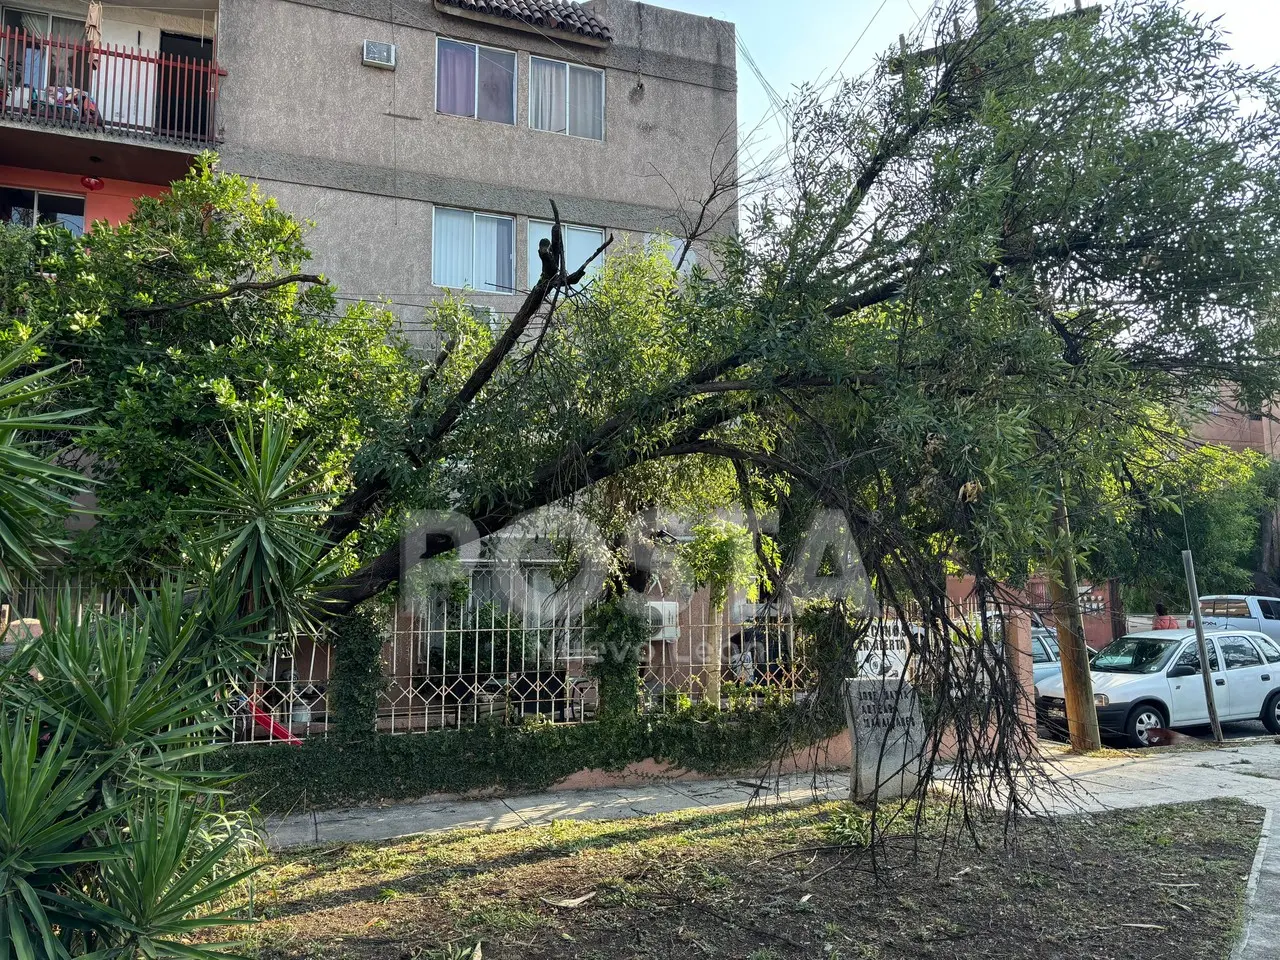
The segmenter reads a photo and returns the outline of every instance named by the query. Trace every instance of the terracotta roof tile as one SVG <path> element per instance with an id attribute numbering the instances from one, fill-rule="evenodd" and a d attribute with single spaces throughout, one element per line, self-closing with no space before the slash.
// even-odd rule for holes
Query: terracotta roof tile
<path id="1" fill-rule="evenodd" d="M 592 39 L 607 42 L 613 41 L 608 26 L 601 19 L 571 0 L 437 0 L 441 6 L 447 6 L 503 18 L 518 20 L 537 27 L 582 35 Z"/>

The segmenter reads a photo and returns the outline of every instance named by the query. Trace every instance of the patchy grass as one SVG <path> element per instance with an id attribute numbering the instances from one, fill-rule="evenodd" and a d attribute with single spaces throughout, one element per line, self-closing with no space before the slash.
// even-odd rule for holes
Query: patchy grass
<path id="1" fill-rule="evenodd" d="M 481 942 L 485 960 L 540 958 L 608 960 L 714 957 L 754 960 L 993 957 L 1004 958 L 1226 958 L 1236 933 L 1244 885 L 1262 821 L 1258 810 L 1233 800 L 1113 813 L 1023 825 L 1009 845 L 1000 823 L 979 825 L 978 840 L 938 844 L 937 811 L 930 811 L 918 846 L 905 836 L 890 836 L 873 864 L 865 851 L 831 848 L 832 841 L 866 836 L 847 805 L 831 804 L 755 813 L 685 814 L 606 822 L 567 821 L 487 835 L 473 831 L 285 854 L 268 861 L 255 886 L 255 910 L 266 919 L 250 931 L 250 946 L 264 960 L 315 958 L 373 960 L 441 960 L 470 957 Z"/>

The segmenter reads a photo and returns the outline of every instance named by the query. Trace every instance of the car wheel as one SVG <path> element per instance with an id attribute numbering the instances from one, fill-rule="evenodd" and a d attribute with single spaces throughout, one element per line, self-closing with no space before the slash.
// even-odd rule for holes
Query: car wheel
<path id="1" fill-rule="evenodd" d="M 1280 735 L 1280 690 L 1271 694 L 1264 706 L 1261 717 L 1263 723 L 1267 730 L 1273 734 Z"/>
<path id="2" fill-rule="evenodd" d="M 1154 704 L 1140 704 L 1131 711 L 1126 722 L 1126 733 L 1131 744 L 1138 747 L 1145 747 L 1149 745 L 1149 734 L 1153 729 L 1167 727 L 1167 722 L 1161 709 Z"/>

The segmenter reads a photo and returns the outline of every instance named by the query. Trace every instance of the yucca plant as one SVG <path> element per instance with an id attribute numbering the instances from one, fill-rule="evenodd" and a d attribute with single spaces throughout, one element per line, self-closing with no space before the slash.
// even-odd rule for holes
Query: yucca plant
<path id="1" fill-rule="evenodd" d="M 327 544 L 317 532 L 317 518 L 322 516 L 332 497 L 325 491 L 326 473 L 301 471 L 313 448 L 309 441 L 294 443 L 289 427 L 269 416 L 258 431 L 250 424 L 238 425 L 230 434 L 228 447 L 219 447 L 217 469 L 191 463 L 194 473 L 207 485 L 208 491 L 194 498 L 188 516 L 213 531 L 190 542 L 189 552 L 216 558 L 208 582 L 221 582 L 236 592 L 242 612 L 259 615 L 276 634 L 287 635 L 315 628 L 314 589 L 338 571 L 339 558 L 322 559 Z"/>
<path id="2" fill-rule="evenodd" d="M 220 957 L 220 946 L 192 946 L 184 941 L 199 928 L 241 921 L 219 903 L 251 870 L 242 851 L 254 838 L 246 818 L 219 811 L 216 791 L 225 782 L 223 774 L 202 767 L 217 745 L 221 701 L 189 647 L 166 637 L 162 644 L 153 643 L 153 621 L 134 613 L 119 618 L 78 610 L 65 590 L 53 609 L 41 612 L 45 635 L 18 655 L 19 667 L 34 667 L 33 673 L 10 670 L 1 679 L 0 850 L 0 960 L 75 957 Z M 184 612 L 169 624 L 180 636 L 191 632 L 184 621 L 201 616 L 197 605 L 181 606 L 182 590 L 175 580 L 151 598 L 151 611 Z"/>
<path id="3" fill-rule="evenodd" d="M 259 432 L 247 426 L 236 429 L 216 468 L 196 471 L 207 487 L 188 515 L 204 530 L 191 541 L 192 579 L 171 578 L 150 589 L 132 588 L 133 607 L 121 616 L 84 609 L 66 589 L 39 615 L 44 635 L 19 645 L 0 667 L 0 960 L 215 958 L 227 956 L 224 946 L 194 940 L 203 928 L 243 922 L 230 893 L 251 873 L 256 837 L 244 815 L 221 808 L 224 776 L 212 761 L 223 728 L 228 680 L 254 668 L 273 636 L 305 627 L 316 585 L 330 573 L 315 526 L 326 502 L 324 476 L 300 470 L 311 450 L 270 419 Z M 55 529 L 84 485 L 80 476 L 51 462 L 29 434 L 64 430 L 81 411 L 34 411 L 56 387 L 56 369 L 17 375 L 36 355 L 30 342 L 0 360 L 0 591 L 10 590 L 14 575 L 32 573 L 41 558 L 60 543 Z"/>
<path id="4" fill-rule="evenodd" d="M 233 872 L 220 871 L 221 864 L 233 859 L 243 840 L 237 830 L 210 844 L 203 825 L 209 814 L 202 805 L 190 803 L 178 789 L 163 795 L 152 795 L 132 806 L 122 824 L 109 824 L 107 831 L 111 844 L 123 851 L 123 856 L 103 862 L 97 878 L 103 903 L 113 920 L 103 938 L 119 956 L 208 960 L 225 957 L 227 944 L 193 946 L 189 938 L 208 927 L 248 922 L 238 910 L 223 905 L 228 895 L 254 871 L 252 867 Z"/>
<path id="5" fill-rule="evenodd" d="M 24 373 L 20 372 L 37 360 L 40 336 L 32 336 L 0 359 L 0 593 L 9 593 L 17 576 L 34 574 L 43 555 L 63 544 L 58 521 L 76 506 L 72 497 L 87 486 L 84 476 L 57 464 L 35 437 L 81 428 L 70 422 L 87 410 L 39 410 L 49 397 L 63 385 L 56 377 L 66 368 L 65 364 Z"/>
<path id="6" fill-rule="evenodd" d="M 85 750 L 117 757 L 113 772 L 116 777 L 135 786 L 182 781 L 188 789 L 197 789 L 206 776 L 188 768 L 190 760 L 216 750 L 215 733 L 222 724 L 216 701 L 202 673 L 189 668 L 186 650 L 178 647 L 159 657 L 151 642 L 151 624 L 133 615 L 123 619 L 97 615 L 77 616 L 68 591 L 59 596 L 57 615 L 42 618 L 49 627 L 38 646 L 34 664 L 43 681 L 24 685 L 16 694 L 47 716 L 72 726 Z"/>
<path id="7" fill-rule="evenodd" d="M 98 839 L 116 811 L 92 805 L 101 776 L 111 765 L 112 757 L 89 758 L 80 751 L 68 726 L 59 724 L 41 745 L 41 721 L 27 710 L 7 705 L 0 730 L 0 959 L 47 960 L 72 956 L 70 951 L 92 937 L 95 924 L 93 907 L 79 896 L 74 879 L 77 870 L 92 865 L 102 866 L 124 855 L 121 846 Z"/>

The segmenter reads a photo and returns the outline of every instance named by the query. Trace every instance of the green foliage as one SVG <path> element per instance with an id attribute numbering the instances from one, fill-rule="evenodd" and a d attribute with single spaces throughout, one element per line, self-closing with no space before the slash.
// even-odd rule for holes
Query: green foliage
<path id="1" fill-rule="evenodd" d="M 338 570 L 338 562 L 334 558 L 322 559 L 326 541 L 315 532 L 315 521 L 330 501 L 323 489 L 327 478 L 323 473 L 299 476 L 300 466 L 311 459 L 314 442 L 293 443 L 290 429 L 267 413 L 259 435 L 252 425 L 235 424 L 229 451 L 216 444 L 218 461 L 214 469 L 192 462 L 190 466 L 195 477 L 203 482 L 209 493 L 191 498 L 192 506 L 186 512 L 202 520 L 211 532 L 189 546 L 195 554 L 216 559 L 219 580 L 240 597 L 245 612 L 262 612 L 269 625 L 280 633 L 291 636 L 319 626 L 306 601 L 313 588 Z"/>
<path id="2" fill-rule="evenodd" d="M 341 619 L 334 627 L 334 666 L 328 689 L 334 731 L 340 739 L 357 740 L 371 737 L 376 727 L 378 698 L 385 684 L 381 654 L 385 639 L 384 633 L 372 611 L 361 609 Z"/>
<path id="3" fill-rule="evenodd" d="M 1126 603 L 1135 608 L 1152 609 L 1157 601 L 1175 610 L 1188 604 L 1181 551 L 1190 548 L 1195 556 L 1198 583 L 1203 594 L 1253 590 L 1262 523 L 1279 501 L 1280 467 L 1254 451 L 1237 452 L 1214 444 L 1178 449 L 1173 456 L 1163 456 L 1160 447 L 1128 456 L 1126 473 L 1099 486 L 1112 497 L 1084 515 L 1080 526 L 1088 552 L 1086 567 L 1095 579 L 1118 577 L 1126 589 Z"/>
<path id="4" fill-rule="evenodd" d="M 694 525 L 692 532 L 693 540 L 680 545 L 677 551 L 677 558 L 686 576 L 695 586 L 708 588 L 711 607 L 716 610 L 723 606 L 730 588 L 746 589 L 748 600 L 754 600 L 762 583 L 767 584 L 766 572 L 759 561 L 750 531 L 740 525 L 718 518 Z"/>
<path id="5" fill-rule="evenodd" d="M 0 670 L 0 813 L 0 896 L 4 942 L 16 949 L 16 957 L 49 960 L 83 955 L 214 958 L 225 955 L 213 946 L 191 947 L 184 940 L 198 929 L 240 921 L 216 903 L 247 874 L 234 866 L 251 833 L 244 818 L 222 814 L 213 793 L 226 779 L 202 768 L 225 721 L 209 664 L 217 661 L 192 642 L 203 634 L 187 621 L 204 617 L 202 603 L 184 605 L 182 589 L 170 583 L 166 599 L 153 601 L 146 614 L 184 610 L 180 621 L 149 615 L 115 618 L 78 609 L 64 590 L 55 609 L 42 612 L 43 637 L 25 644 Z"/>
<path id="6" fill-rule="evenodd" d="M 486 722 L 456 730 L 402 736 L 378 734 L 354 745 L 336 738 L 306 740 L 301 748 L 269 746 L 233 748 L 226 754 L 232 769 L 243 776 L 232 786 L 239 801 L 258 805 L 265 812 L 321 808 L 382 800 L 404 800 L 439 792 L 454 794 L 483 789 L 540 790 L 582 770 L 618 771 L 630 763 L 650 758 L 710 775 L 759 770 L 788 749 L 804 749 L 823 735 L 805 720 L 802 707 L 778 705 L 719 711 L 694 708 L 688 712 L 643 717 L 633 724 L 559 724 L 537 721 L 511 726 Z"/>
<path id="7" fill-rule="evenodd" d="M 67 431 L 69 421 L 86 411 L 41 409 L 51 393 L 64 386 L 55 378 L 64 366 L 33 370 L 28 368 L 37 355 L 39 339 L 33 336 L 12 347 L 0 360 L 0 594 L 10 591 L 18 574 L 34 574 L 39 561 L 47 558 L 48 551 L 66 544 L 57 526 L 74 506 L 71 496 L 85 488 L 82 476 L 55 463 L 52 454 L 31 436 Z"/>
<path id="8" fill-rule="evenodd" d="M 596 657 L 589 669 L 598 682 L 599 705 L 596 718 L 603 724 L 631 725 L 638 720 L 642 693 L 640 674 L 641 653 L 647 644 L 649 630 L 647 620 L 620 599 L 615 598 L 592 609 L 585 627 L 588 651 Z"/>
<path id="9" fill-rule="evenodd" d="M 236 292 L 244 281 L 267 285 L 302 272 L 309 258 L 303 225 L 241 177 L 217 173 L 209 155 L 162 197 L 139 199 L 133 217 L 116 228 L 100 223 L 81 239 L 55 229 L 0 228 L 0 350 L 28 339 L 34 330 L 49 330 L 38 348 L 46 365 L 74 363 L 80 376 L 65 392 L 66 405 L 96 410 L 85 419 L 99 427 L 76 444 L 95 481 L 102 514 L 91 531 L 75 539 L 75 557 L 102 576 L 153 576 L 155 563 L 172 563 L 194 522 L 185 512 L 197 500 L 220 495 L 207 481 L 225 468 L 217 443 L 229 434 L 259 426 L 269 417 L 310 437 L 300 473 L 316 481 L 308 492 L 341 491 L 366 472 L 400 462 L 376 438 L 400 433 L 413 395 L 416 373 L 390 313 L 359 302 L 338 310 L 333 288 L 325 283 L 293 282 Z"/>

